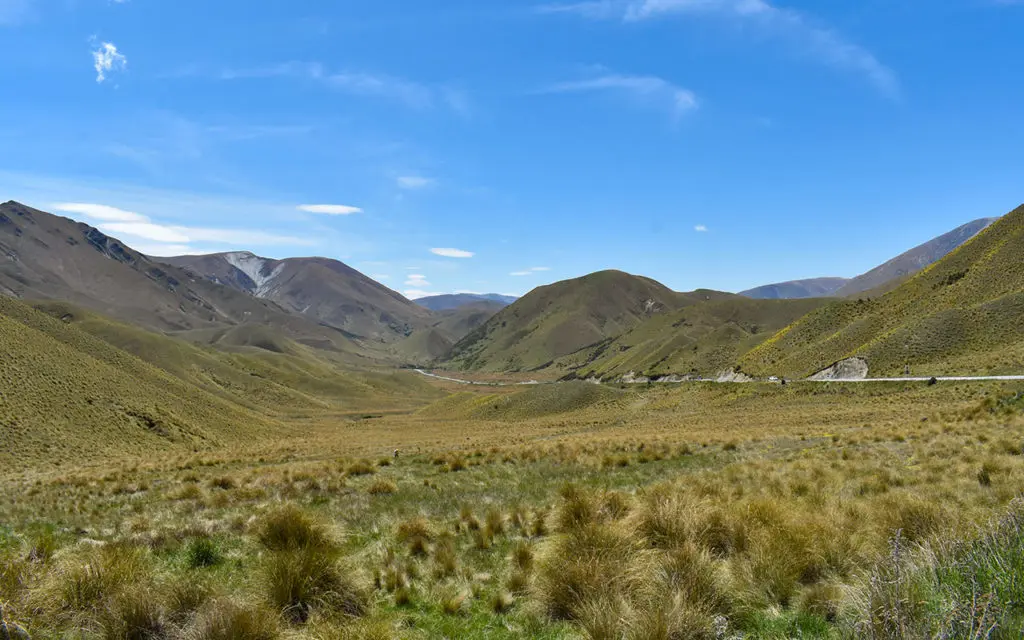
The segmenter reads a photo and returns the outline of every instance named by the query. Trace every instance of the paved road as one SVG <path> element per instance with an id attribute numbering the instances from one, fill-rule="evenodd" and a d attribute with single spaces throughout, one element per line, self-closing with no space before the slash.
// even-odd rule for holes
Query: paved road
<path id="1" fill-rule="evenodd" d="M 1024 380 L 1024 375 L 1008 375 L 1006 376 L 950 376 L 936 377 L 935 379 L 940 382 L 985 381 L 1019 381 Z M 930 381 L 931 377 L 895 377 L 891 378 L 840 379 L 830 380 L 802 380 L 798 382 L 905 382 L 909 381 L 924 382 Z"/>
<path id="2" fill-rule="evenodd" d="M 545 384 L 554 384 L 557 382 L 548 382 L 530 381 L 513 383 L 495 382 L 483 382 L 464 380 L 430 373 L 421 369 L 415 369 L 416 372 L 428 377 L 466 385 L 487 386 L 521 386 Z M 931 377 L 892 377 L 890 378 L 838 379 L 826 380 L 790 380 L 786 382 L 805 382 L 819 383 L 830 382 L 853 383 L 888 382 L 929 382 Z M 953 376 L 935 377 L 938 382 L 1004 381 L 1024 381 L 1024 375 L 1006 375 L 1004 376 Z M 696 382 L 715 382 L 712 378 Z M 646 382 L 622 383 L 623 384 L 646 384 Z M 675 384 L 682 384 L 682 381 Z"/>
<path id="3" fill-rule="evenodd" d="M 522 386 L 544 384 L 551 384 L 550 382 L 528 381 L 514 383 L 492 382 L 484 382 L 464 380 L 435 374 L 427 372 L 421 369 L 415 369 L 416 372 L 428 377 L 466 385 L 487 386 Z"/>

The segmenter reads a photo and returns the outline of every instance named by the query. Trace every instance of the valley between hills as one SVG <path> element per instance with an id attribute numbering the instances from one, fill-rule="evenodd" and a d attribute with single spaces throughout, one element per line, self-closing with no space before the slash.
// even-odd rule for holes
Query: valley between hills
<path id="1" fill-rule="evenodd" d="M 156 259 L 90 226 L 12 201 L 0 207 L 0 623 L 34 638 L 171 639 L 388 638 L 1020 638 L 1024 632 L 1024 381 L 1024 250 L 1024 207 L 969 223 L 854 278 L 826 277 L 768 285 L 739 294 L 702 289 L 679 293 L 649 278 L 610 269 L 536 288 L 520 298 L 463 294 L 412 300 L 337 260 L 316 257 L 273 260 L 242 252 Z"/>

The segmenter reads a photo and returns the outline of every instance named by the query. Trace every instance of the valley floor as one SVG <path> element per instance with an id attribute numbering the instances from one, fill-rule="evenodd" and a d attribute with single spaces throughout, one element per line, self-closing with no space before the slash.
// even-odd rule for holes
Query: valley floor
<path id="1" fill-rule="evenodd" d="M 615 388 L 581 383 L 508 388 L 476 387 L 436 380 L 447 396 L 410 413 L 379 413 L 291 425 L 286 439 L 150 457 L 138 455 L 56 471 L 17 469 L 0 474 L 0 597 L 8 621 L 18 621 L 36 638 L 558 638 L 1021 637 L 1024 621 L 1024 508 L 1015 499 L 1024 487 L 1024 403 L 1019 382 L 893 383 L 797 385 L 731 384 Z"/>

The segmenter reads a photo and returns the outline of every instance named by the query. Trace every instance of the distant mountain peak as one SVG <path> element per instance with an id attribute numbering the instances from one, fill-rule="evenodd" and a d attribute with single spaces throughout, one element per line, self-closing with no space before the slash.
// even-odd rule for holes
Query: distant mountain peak
<path id="1" fill-rule="evenodd" d="M 417 304 L 432 311 L 446 311 L 484 302 L 495 303 L 506 306 L 516 301 L 518 297 L 492 293 L 479 294 L 473 293 L 456 293 L 422 297 L 412 300 Z"/>
<path id="2" fill-rule="evenodd" d="M 828 297 L 847 283 L 849 279 L 838 277 L 824 277 L 818 278 L 797 280 L 767 285 L 741 292 L 739 295 L 754 299 L 803 299 L 819 297 Z"/>
<path id="3" fill-rule="evenodd" d="M 223 253 L 224 259 L 250 279 L 254 285 L 251 293 L 257 297 L 265 297 L 270 290 L 270 286 L 277 276 L 283 271 L 285 264 L 281 262 L 275 265 L 271 265 L 272 261 L 259 257 L 249 251 Z"/>

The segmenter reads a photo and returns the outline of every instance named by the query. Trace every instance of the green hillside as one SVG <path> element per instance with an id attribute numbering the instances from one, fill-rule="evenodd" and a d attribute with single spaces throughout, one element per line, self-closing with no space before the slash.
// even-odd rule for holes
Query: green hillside
<path id="1" fill-rule="evenodd" d="M 66 323 L 9 298 L 0 295 L 0 341 L 4 346 L 4 357 L 0 359 L 0 433 L 5 446 L 0 447 L 0 468 L 48 467 L 100 458 L 116 453 L 140 455 L 156 451 L 201 449 L 286 431 L 283 425 L 189 384 Z"/>
<path id="2" fill-rule="evenodd" d="M 922 375 L 1019 373 L 1024 370 L 1024 248 L 1024 207 L 1020 207 L 996 222 L 956 250 L 880 298 L 847 300 L 812 312 L 772 337 L 741 360 L 744 370 L 759 374 L 806 376 L 848 356 L 866 357 L 872 376 L 900 374 L 909 363 L 912 373 Z"/>
<path id="3" fill-rule="evenodd" d="M 831 302 L 823 299 L 775 300 L 755 300 L 741 297 L 693 304 L 671 313 L 654 316 L 622 335 L 556 361 L 556 365 L 581 378 L 614 378 L 632 372 L 646 376 L 689 375 L 712 376 L 735 365 L 742 355 L 800 317 Z"/>
<path id="4" fill-rule="evenodd" d="M 337 420 L 347 412 L 388 409 L 413 409 L 442 395 L 415 373 L 343 370 L 313 356 L 310 349 L 282 340 L 294 354 L 273 353 L 258 347 L 238 347 L 234 352 L 222 352 L 118 323 L 64 303 L 45 302 L 39 309 L 5 296 L 0 296 L 0 342 L 3 346 L 0 377 L 0 469 L 40 468 L 107 458 L 116 455 L 143 455 L 157 451 L 184 452 L 290 436 L 311 419 Z"/>
<path id="5" fill-rule="evenodd" d="M 537 288 L 497 314 L 454 346 L 449 357 L 449 367 L 489 371 L 522 371 L 547 367 L 555 360 L 628 331 L 650 317 L 670 312 L 695 302 L 733 295 L 707 291 L 684 294 L 674 292 L 654 280 L 617 271 L 602 271 L 579 278 Z"/>
<path id="6" fill-rule="evenodd" d="M 212 348 L 169 337 L 115 321 L 66 303 L 37 303 L 36 308 L 137 357 L 188 383 L 240 405 L 272 415 L 308 414 L 310 410 L 357 411 L 372 408 L 405 408 L 411 400 L 434 398 L 437 392 L 419 376 L 410 373 L 353 368 L 350 354 L 337 354 L 338 363 L 328 360 L 332 354 L 309 348 L 282 337 L 271 328 L 258 325 L 244 325 L 228 329 L 215 341 L 219 348 Z"/>
<path id="7" fill-rule="evenodd" d="M 483 394 L 471 392 L 461 392 L 450 395 L 420 410 L 418 414 L 425 417 L 437 417 L 449 419 L 481 419 L 503 421 L 526 420 L 595 408 L 614 409 L 626 395 L 621 389 L 579 381 L 527 386 L 521 390 L 510 393 Z"/>

